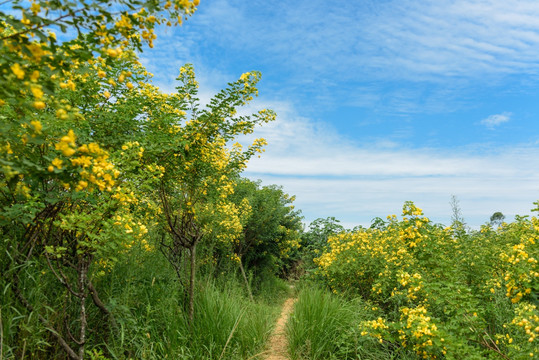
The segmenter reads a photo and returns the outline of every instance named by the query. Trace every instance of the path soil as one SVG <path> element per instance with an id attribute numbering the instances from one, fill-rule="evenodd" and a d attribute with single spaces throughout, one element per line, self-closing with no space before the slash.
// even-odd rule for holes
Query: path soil
<path id="1" fill-rule="evenodd" d="M 265 360 L 285 360 L 289 359 L 287 353 L 287 346 L 286 331 L 285 327 L 296 300 L 295 298 L 290 298 L 285 301 L 282 309 L 279 319 L 278 319 L 274 330 L 269 340 L 269 349 L 264 352 L 268 354 Z"/>

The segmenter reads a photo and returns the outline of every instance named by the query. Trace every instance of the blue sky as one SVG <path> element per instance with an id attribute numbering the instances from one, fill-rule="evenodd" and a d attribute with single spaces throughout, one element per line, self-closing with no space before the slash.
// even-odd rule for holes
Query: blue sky
<path id="1" fill-rule="evenodd" d="M 533 0 L 415 0 L 337 1 L 302 0 L 283 2 L 260 0 L 202 0 L 197 12 L 181 27 L 160 29 L 155 47 L 144 52 L 142 61 L 155 76 L 154 82 L 167 91 L 172 91 L 179 67 L 186 62 L 193 63 L 201 84 L 201 98 L 205 100 L 246 71 L 261 70 L 260 95 L 246 111 L 272 107 L 277 113 L 279 120 L 258 130 L 255 136 L 267 138 L 269 144 L 263 158 L 252 160 L 245 175 L 251 178 L 282 185 L 286 192 L 297 195 L 296 206 L 302 210 L 307 222 L 319 217 L 336 216 L 346 226 L 369 225 L 372 218 L 401 213 L 403 201 L 412 200 L 434 221 L 449 224 L 451 215 L 450 196 L 457 195 L 464 218 L 470 226 L 476 227 L 486 222 L 494 211 L 502 211 L 510 220 L 516 214 L 529 214 L 539 196 L 539 3 Z"/>

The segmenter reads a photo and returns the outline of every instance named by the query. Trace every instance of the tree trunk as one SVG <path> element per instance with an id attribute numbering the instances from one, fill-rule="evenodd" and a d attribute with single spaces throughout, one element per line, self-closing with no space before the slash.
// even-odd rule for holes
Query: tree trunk
<path id="1" fill-rule="evenodd" d="M 252 302 L 254 302 L 254 300 L 250 286 L 242 263 L 241 256 L 239 259 L 239 265 L 245 284 L 249 297 Z"/>
<path id="2" fill-rule="evenodd" d="M 189 298 L 189 310 L 188 308 L 189 324 L 191 328 L 194 320 L 194 300 L 195 284 L 196 262 L 196 243 L 189 248 L 190 252 L 190 275 Z"/>
<path id="3" fill-rule="evenodd" d="M 86 308 L 86 300 L 87 296 L 86 292 L 87 274 L 88 268 L 84 259 L 80 271 L 79 283 L 80 299 L 80 318 L 81 326 L 80 324 L 79 347 L 79 353 L 78 355 L 81 360 L 84 358 L 84 352 L 86 340 L 87 317 Z"/>

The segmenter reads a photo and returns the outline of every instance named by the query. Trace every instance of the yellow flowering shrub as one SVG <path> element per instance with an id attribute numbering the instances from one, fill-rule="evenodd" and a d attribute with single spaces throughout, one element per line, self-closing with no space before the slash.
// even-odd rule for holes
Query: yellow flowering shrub
<path id="1" fill-rule="evenodd" d="M 329 238 L 327 247 L 315 261 L 321 274 L 335 293 L 360 296 L 384 310 L 384 316 L 374 320 L 366 320 L 360 324 L 363 336 L 370 336 L 383 343 L 387 342 L 411 349 L 421 358 L 460 358 L 465 355 L 467 359 L 490 357 L 495 358 L 501 353 L 510 358 L 529 358 L 531 354 L 537 354 L 537 309 L 535 303 L 538 291 L 537 258 L 539 251 L 536 240 L 539 233 L 538 218 L 517 217 L 514 223 L 504 224 L 495 230 L 486 225 L 478 231 L 463 231 L 457 223 L 455 228 L 432 224 L 412 202 L 406 202 L 401 220 L 392 214 L 382 226 L 337 234 Z"/>

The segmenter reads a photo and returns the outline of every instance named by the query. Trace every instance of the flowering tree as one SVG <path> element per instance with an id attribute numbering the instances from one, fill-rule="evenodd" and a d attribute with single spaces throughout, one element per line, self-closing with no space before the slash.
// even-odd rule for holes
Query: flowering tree
<path id="1" fill-rule="evenodd" d="M 197 245 L 211 229 L 215 229 L 215 218 L 222 232 L 216 236 L 220 241 L 229 242 L 236 237 L 241 230 L 238 208 L 228 200 L 228 196 L 233 193 L 234 178 L 244 169 L 249 158 L 259 151 L 266 141 L 258 139 L 244 151 L 238 144 L 230 148 L 226 145 L 239 135 L 251 133 L 256 125 L 274 120 L 274 113 L 266 109 L 250 116 L 236 116 L 236 108 L 246 104 L 257 92 L 256 85 L 261 75 L 256 72 L 243 74 L 240 79 L 215 96 L 204 109 L 200 109 L 196 96 L 198 87 L 192 66 L 186 65 L 180 69 L 178 92 L 174 101 L 174 108 L 181 110 L 174 116 L 155 116 L 152 121 L 159 122 L 158 131 L 148 137 L 152 144 L 160 144 L 152 149 L 151 160 L 162 167 L 162 173 L 157 184 L 163 221 L 167 235 L 161 242 L 161 248 L 169 261 L 179 275 L 183 250 L 188 250 L 190 259 L 189 296 L 188 320 L 193 321 L 196 260 Z"/>
<path id="2" fill-rule="evenodd" d="M 3 240 L 2 276 L 11 289 L 14 296 L 30 315 L 34 313 L 71 359 L 84 358 L 87 336 L 87 298 L 91 299 L 104 313 L 109 314 L 91 281 L 91 271 L 97 259 L 102 263 L 111 262 L 121 247 L 148 231 L 143 224 L 133 222 L 130 202 L 132 195 L 122 186 L 126 179 L 113 155 L 114 148 L 97 136 L 100 131 L 90 114 L 98 107 L 106 109 L 103 119 L 113 121 L 121 102 L 110 102 L 113 90 L 120 94 L 133 89 L 134 85 L 129 81 L 131 61 L 118 62 L 133 48 L 140 48 L 145 43 L 152 47 L 155 36 L 153 29 L 158 23 L 177 24 L 194 11 L 198 1 L 130 1 L 65 1 L 12 1 L 9 13 L 0 12 L 0 187 L 0 230 Z M 78 314 L 73 320 L 74 312 L 66 312 L 59 324 L 53 305 L 39 300 L 29 286 L 37 281 L 31 267 L 42 268 L 41 275 L 54 277 L 66 290 L 68 302 L 77 302 Z M 106 77 L 108 70 L 122 69 L 115 78 Z"/>
<path id="3" fill-rule="evenodd" d="M 199 0 L 149 1 L 130 0 L 100 1 L 12 1 L 10 12 L 0 12 L 0 212 L 2 294 L 2 304 L 13 301 L 16 310 L 29 320 L 37 317 L 38 328 L 59 345 L 60 352 L 73 359 L 83 359 L 88 351 L 91 321 L 89 314 L 97 309 L 107 324 L 114 324 L 113 315 L 99 295 L 95 284 L 104 271 L 112 269 L 116 261 L 136 243 L 151 249 L 150 243 L 158 234 L 163 235 L 157 244 L 181 278 L 189 273 L 189 285 L 184 286 L 189 296 L 188 319 L 193 322 L 197 245 L 205 239 L 214 239 L 230 249 L 232 241 L 241 235 L 243 209 L 230 200 L 236 178 L 251 157 L 266 144 L 262 138 L 244 149 L 238 144 L 231 145 L 238 136 L 251 133 L 257 125 L 273 120 L 275 116 L 271 110 L 263 110 L 251 116 L 238 116 L 236 110 L 256 97 L 260 72 L 246 73 L 218 94 L 202 109 L 197 98 L 198 85 L 191 64 L 181 68 L 177 93 L 167 94 L 151 83 L 151 75 L 140 65 L 136 53 L 145 44 L 153 48 L 155 26 L 179 24 L 196 10 Z M 31 348 L 45 348 L 46 357 L 60 356 L 57 349 L 37 342 Z M 186 252 L 189 256 L 189 272 L 182 267 Z M 41 281 L 58 285 L 50 289 L 40 285 Z M 10 335 L 15 342 L 25 336 Z"/>

